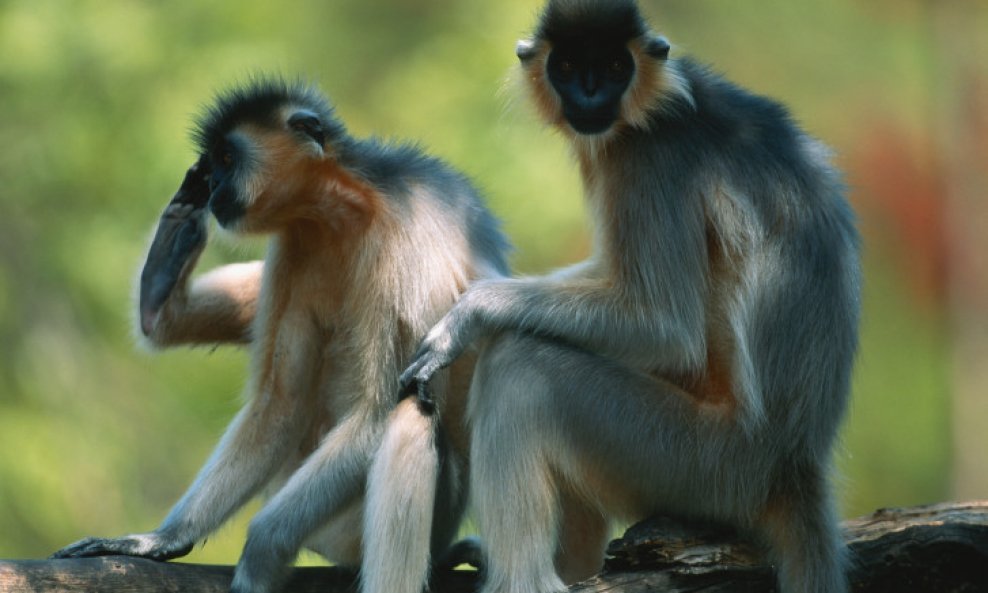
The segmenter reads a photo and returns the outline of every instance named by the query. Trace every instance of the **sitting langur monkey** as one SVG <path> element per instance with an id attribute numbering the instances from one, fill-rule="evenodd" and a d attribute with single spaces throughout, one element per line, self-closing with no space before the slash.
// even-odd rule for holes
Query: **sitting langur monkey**
<path id="1" fill-rule="evenodd" d="M 484 338 L 469 397 L 472 502 L 487 549 L 485 593 L 553 592 L 599 568 L 611 517 L 635 519 L 659 512 L 730 522 L 764 538 L 783 593 L 839 593 L 845 591 L 844 555 L 827 478 L 835 437 L 847 403 L 860 306 L 858 238 L 840 178 L 823 146 L 800 130 L 780 104 L 742 89 L 688 59 L 670 59 L 667 40 L 651 32 L 632 0 L 549 0 L 532 39 L 516 45 L 523 76 L 540 114 L 569 140 L 580 169 L 595 230 L 594 250 L 588 261 L 543 277 L 483 280 L 473 285 L 430 333 L 401 380 L 405 390 L 426 393 L 433 373 L 454 361 L 469 344 Z M 574 555 L 559 543 L 572 530 L 582 534 L 586 549 Z"/>
<path id="2" fill-rule="evenodd" d="M 199 121 L 196 137 L 202 156 L 163 215 L 141 281 L 140 327 L 153 346 L 250 341 L 253 354 L 246 403 L 187 492 L 156 531 L 112 539 L 86 539 L 56 553 L 57 558 L 120 554 L 167 560 L 184 555 L 261 490 L 271 497 L 252 521 L 231 590 L 238 593 L 272 591 L 303 544 L 340 564 L 359 565 L 362 545 L 378 555 L 367 560 L 374 569 L 361 575 L 363 592 L 421 593 L 430 573 L 430 558 L 442 553 L 455 535 L 465 503 L 467 439 L 462 420 L 473 361 L 467 360 L 442 380 L 436 409 L 424 416 L 410 399 L 395 410 L 392 397 L 400 374 L 418 342 L 474 278 L 505 275 L 507 243 L 473 187 L 461 173 L 411 147 L 349 137 L 324 98 L 307 85 L 260 81 L 221 96 Z M 264 263 L 226 265 L 187 285 L 188 277 L 206 242 L 206 207 L 224 228 L 237 234 L 266 234 L 272 237 Z M 381 493 L 373 466 L 375 457 L 419 439 L 444 452 L 442 465 L 422 468 L 415 457 L 396 467 L 399 490 Z"/>

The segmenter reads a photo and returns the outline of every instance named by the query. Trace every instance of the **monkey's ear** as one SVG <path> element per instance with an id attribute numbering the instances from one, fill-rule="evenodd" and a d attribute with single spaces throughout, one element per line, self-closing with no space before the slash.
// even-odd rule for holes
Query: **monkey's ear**
<path id="1" fill-rule="evenodd" d="M 322 123 L 316 115 L 308 111 L 299 111 L 290 116 L 287 122 L 290 128 L 294 130 L 305 134 L 321 146 L 325 146 L 325 135 L 323 129 Z"/>
<path id="2" fill-rule="evenodd" d="M 657 35 L 652 35 L 646 40 L 645 50 L 646 54 L 658 60 L 666 60 L 668 56 L 671 47 L 669 43 L 664 37 Z"/>
<path id="3" fill-rule="evenodd" d="M 534 41 L 527 39 L 523 39 L 516 42 L 515 52 L 520 61 L 525 62 L 535 57 L 537 53 L 537 47 Z"/>

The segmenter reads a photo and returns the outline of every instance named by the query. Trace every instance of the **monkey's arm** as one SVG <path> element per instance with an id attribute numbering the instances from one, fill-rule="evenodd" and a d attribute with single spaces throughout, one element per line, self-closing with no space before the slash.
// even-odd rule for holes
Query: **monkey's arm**
<path id="1" fill-rule="evenodd" d="M 243 343 L 250 341 L 250 327 L 255 316 L 262 275 L 262 262 L 229 265 L 216 269 L 193 282 L 190 290 L 188 284 L 190 275 L 207 242 L 208 162 L 203 157 L 187 171 L 182 184 L 162 214 L 140 278 L 139 316 L 140 329 L 148 344 L 155 347 L 189 344 L 234 342 Z"/>
<path id="2" fill-rule="evenodd" d="M 285 463 L 291 463 L 299 445 L 312 428 L 325 421 L 322 409 L 317 400 L 320 394 L 312 385 L 313 361 L 319 359 L 324 347 L 325 333 L 314 329 L 307 313 L 292 311 L 268 320 L 270 338 L 252 368 L 249 401 L 237 415 L 192 484 L 158 528 L 152 532 L 109 539 L 85 539 L 55 553 L 56 558 L 125 554 L 158 559 L 173 558 L 187 553 L 195 542 L 200 541 L 222 524 L 262 488 Z"/>
<path id="3" fill-rule="evenodd" d="M 192 281 L 191 287 L 180 286 L 161 307 L 150 326 L 150 331 L 144 333 L 145 340 L 152 347 L 157 348 L 189 344 L 248 343 L 252 340 L 251 329 L 257 313 L 258 299 L 262 282 L 263 260 L 225 265 L 210 271 Z M 142 313 L 142 332 L 144 326 Z"/>
<path id="4" fill-rule="evenodd" d="M 261 365 L 261 374 L 250 381 L 259 387 L 233 421 L 192 485 L 173 508 L 160 527 L 153 532 L 113 538 L 87 538 L 54 553 L 55 558 L 81 557 L 120 554 L 140 556 L 160 560 L 178 557 L 188 553 L 195 542 L 200 541 L 219 526 L 263 487 L 297 447 L 313 422 L 321 421 L 313 411 L 317 406 L 312 400 L 318 395 L 307 388 L 306 365 L 310 364 L 320 343 L 320 335 L 304 331 L 302 324 L 286 322 L 292 329 L 283 337 L 294 345 L 277 344 L 268 355 L 273 357 L 276 351 L 284 357 L 277 365 Z"/>
<path id="5" fill-rule="evenodd" d="M 231 592 L 272 591 L 286 564 L 290 563 L 307 538 L 353 502 L 364 490 L 371 458 L 381 438 L 383 423 L 372 414 L 356 413 L 347 417 L 324 437 L 319 446 L 251 521 L 248 531 L 247 540 L 237 567 Z"/>
<path id="6" fill-rule="evenodd" d="M 703 276 L 683 274 L 677 281 L 678 285 L 656 298 L 645 297 L 640 291 L 617 289 L 609 274 L 596 274 L 593 266 L 584 265 L 567 269 L 563 273 L 544 277 L 504 279 L 477 282 L 471 286 L 454 307 L 428 334 L 410 366 L 401 377 L 403 392 L 414 384 L 425 385 L 436 371 L 448 365 L 476 339 L 504 330 L 518 330 L 551 337 L 598 353 L 645 366 L 686 369 L 701 365 L 705 352 L 704 331 Z"/>
<path id="7" fill-rule="evenodd" d="M 172 510 L 161 526 L 151 532 L 112 538 L 86 538 L 55 552 L 51 558 L 73 558 L 121 554 L 165 561 L 188 554 L 196 542 L 201 540 L 220 525 L 237 509 L 249 500 L 270 477 L 277 467 L 276 461 L 285 455 L 286 436 L 300 421 L 292 414 L 279 418 L 284 411 L 270 405 L 250 405 L 242 410 L 228 428 L 222 440 L 190 488 Z"/>

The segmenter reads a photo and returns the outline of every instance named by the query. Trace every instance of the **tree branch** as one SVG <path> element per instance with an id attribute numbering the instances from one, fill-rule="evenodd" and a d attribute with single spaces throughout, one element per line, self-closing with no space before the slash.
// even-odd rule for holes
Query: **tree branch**
<path id="1" fill-rule="evenodd" d="M 988 501 L 881 510 L 869 516 L 845 522 L 844 529 L 853 562 L 849 575 L 854 593 L 970 593 L 988 591 Z M 611 544 L 602 574 L 570 588 L 572 593 L 643 593 L 649 591 L 723 593 L 769 593 L 775 591 L 773 570 L 762 562 L 759 548 L 726 527 L 683 522 L 661 516 L 635 525 Z M 168 563 L 119 556 L 71 560 L 34 560 L 0 561 L 0 593 L 56 593 L 81 591 L 163 593 L 227 593 L 234 567 Z M 355 573 L 339 568 L 295 568 L 283 591 L 287 593 L 349 593 L 356 590 Z M 480 579 L 475 571 L 454 571 L 437 574 L 431 590 L 437 593 L 466 593 L 475 591 Z"/>

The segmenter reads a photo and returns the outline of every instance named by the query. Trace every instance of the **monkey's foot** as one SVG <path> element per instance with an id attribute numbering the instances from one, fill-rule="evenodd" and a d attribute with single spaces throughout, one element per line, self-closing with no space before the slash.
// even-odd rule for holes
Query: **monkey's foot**
<path id="1" fill-rule="evenodd" d="M 477 569 L 482 570 L 483 558 L 483 547 L 480 539 L 472 536 L 463 539 L 454 543 L 444 552 L 437 558 L 434 564 L 434 570 L 452 570 L 457 566 L 463 564 L 467 564 Z"/>
<path id="2" fill-rule="evenodd" d="M 123 555 L 141 557 L 158 561 L 164 561 L 185 556 L 193 549 L 193 543 L 185 544 L 177 542 L 163 542 L 160 537 L 153 534 L 143 534 L 116 538 L 96 538 L 92 537 L 81 540 L 57 551 L 49 557 L 53 559 L 77 558 L 112 555 Z"/>

